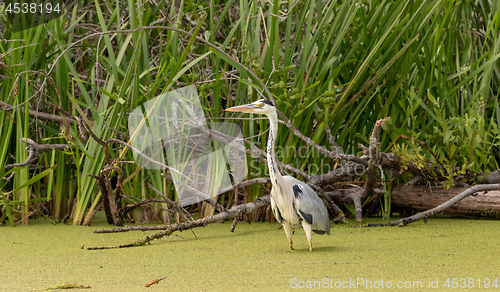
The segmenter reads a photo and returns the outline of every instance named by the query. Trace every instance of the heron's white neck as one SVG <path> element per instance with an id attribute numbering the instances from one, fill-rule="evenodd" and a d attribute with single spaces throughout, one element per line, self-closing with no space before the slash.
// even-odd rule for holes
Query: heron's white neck
<path id="1" fill-rule="evenodd" d="M 274 188 L 279 188 L 277 180 L 283 177 L 279 171 L 276 161 L 275 154 L 275 144 L 277 136 L 278 124 L 278 119 L 275 111 L 271 113 L 265 115 L 269 118 L 270 124 L 270 128 L 269 135 L 267 143 L 267 161 L 269 169 L 272 184 Z"/>

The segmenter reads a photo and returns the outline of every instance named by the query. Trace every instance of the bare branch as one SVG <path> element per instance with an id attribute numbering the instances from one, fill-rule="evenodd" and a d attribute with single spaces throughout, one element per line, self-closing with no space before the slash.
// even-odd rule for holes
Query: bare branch
<path id="1" fill-rule="evenodd" d="M 476 185 L 469 188 L 464 191 L 451 199 L 440 205 L 436 207 L 426 211 L 418 213 L 412 216 L 395 221 L 384 224 L 369 224 L 365 227 L 382 226 L 404 226 L 408 224 L 434 215 L 440 213 L 469 196 L 479 192 L 494 190 L 500 190 L 500 184 L 483 184 L 481 185 Z"/>

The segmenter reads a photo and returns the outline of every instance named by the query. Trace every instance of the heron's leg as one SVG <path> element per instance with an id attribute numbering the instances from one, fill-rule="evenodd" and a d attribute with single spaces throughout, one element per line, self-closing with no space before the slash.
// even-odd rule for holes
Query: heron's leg
<path id="1" fill-rule="evenodd" d="M 289 245 L 290 250 L 293 250 L 292 235 L 292 225 L 288 222 L 289 221 L 283 220 L 283 224 L 282 224 L 285 231 L 286 235 L 288 239 Z"/>
<path id="2" fill-rule="evenodd" d="M 306 234 L 307 239 L 309 244 L 310 251 L 312 251 L 312 242 L 311 240 L 312 226 L 304 220 L 303 219 L 302 224 L 303 228 Z"/>

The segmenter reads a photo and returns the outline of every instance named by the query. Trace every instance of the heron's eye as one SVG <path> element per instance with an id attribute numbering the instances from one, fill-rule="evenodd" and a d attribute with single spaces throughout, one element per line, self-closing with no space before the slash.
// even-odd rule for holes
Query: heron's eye
<path id="1" fill-rule="evenodd" d="M 256 107 L 261 108 L 265 107 L 264 106 L 264 103 L 260 103 L 256 105 Z"/>

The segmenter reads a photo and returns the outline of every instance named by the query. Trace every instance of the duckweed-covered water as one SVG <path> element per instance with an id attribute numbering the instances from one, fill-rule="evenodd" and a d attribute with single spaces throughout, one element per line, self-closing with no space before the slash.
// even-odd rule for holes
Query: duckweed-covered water
<path id="1" fill-rule="evenodd" d="M 331 236 L 313 235 L 313 252 L 309 251 L 307 241 L 302 229 L 296 229 L 294 236 L 295 251 L 289 251 L 285 234 L 277 223 L 239 223 L 234 233 L 229 232 L 231 222 L 194 229 L 196 236 L 188 230 L 165 239 L 154 241 L 149 246 L 120 249 L 89 251 L 86 247 L 119 245 L 132 242 L 154 232 L 133 232 L 113 234 L 94 234 L 93 230 L 110 227 L 102 220 L 89 227 L 54 224 L 47 220 L 32 221 L 29 226 L 0 227 L 0 291 L 38 291 L 67 283 L 92 286 L 90 291 L 285 291 L 293 290 L 368 291 L 391 287 L 395 291 L 458 291 L 452 288 L 466 285 L 470 292 L 480 288 L 487 291 L 500 291 L 500 221 L 464 219 L 430 218 L 426 224 L 420 221 L 403 228 L 395 227 L 353 228 L 346 225 L 334 225 Z M 167 278 L 147 288 L 143 285 L 163 277 Z M 368 222 L 381 222 L 369 218 Z M 493 286 L 497 278 L 498 289 Z M 484 289 L 487 282 L 491 286 Z"/>

